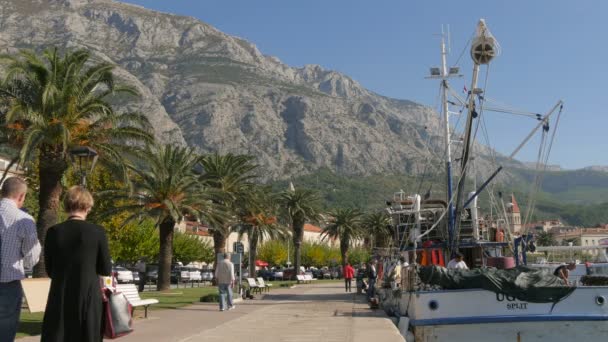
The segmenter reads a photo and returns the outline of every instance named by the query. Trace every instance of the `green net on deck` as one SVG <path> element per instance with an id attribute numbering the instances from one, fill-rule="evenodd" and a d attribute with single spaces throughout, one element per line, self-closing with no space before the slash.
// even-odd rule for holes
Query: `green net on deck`
<path id="1" fill-rule="evenodd" d="M 426 284 L 439 286 L 444 289 L 471 289 L 478 288 L 483 289 L 517 298 L 518 300 L 536 303 L 558 302 L 570 295 L 576 288 L 566 286 L 563 280 L 553 275 L 550 270 L 538 270 L 522 266 L 507 270 L 492 268 L 483 268 L 470 270 L 454 269 L 449 269 L 438 266 L 419 267 L 418 272 L 420 280 Z"/>

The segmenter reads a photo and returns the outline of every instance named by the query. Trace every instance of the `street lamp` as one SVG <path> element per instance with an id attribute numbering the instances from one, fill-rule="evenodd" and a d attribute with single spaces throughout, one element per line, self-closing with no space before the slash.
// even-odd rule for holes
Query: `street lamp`
<path id="1" fill-rule="evenodd" d="M 80 146 L 73 148 L 69 151 L 72 164 L 74 168 L 81 178 L 81 185 L 86 187 L 86 179 L 87 173 L 92 173 L 98 158 L 98 153 L 93 149 L 87 146 Z"/>

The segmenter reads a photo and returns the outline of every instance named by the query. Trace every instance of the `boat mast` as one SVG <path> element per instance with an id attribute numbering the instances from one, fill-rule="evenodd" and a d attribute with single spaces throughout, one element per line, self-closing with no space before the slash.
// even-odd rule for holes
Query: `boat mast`
<path id="1" fill-rule="evenodd" d="M 446 194 L 448 206 L 448 231 L 449 239 L 451 242 L 454 231 L 454 209 L 452 200 L 453 191 L 451 157 L 451 148 L 450 125 L 449 117 L 450 115 L 448 97 L 448 78 L 461 77 L 463 76 L 459 74 L 459 67 L 450 67 L 448 70 L 447 61 L 447 56 L 448 52 L 446 48 L 445 35 L 442 26 L 441 43 L 441 53 L 442 61 L 441 68 L 431 68 L 431 76 L 426 78 L 441 79 L 441 91 L 442 111 L 444 122 L 445 155 L 446 177 L 446 183 L 447 189 Z"/>
<path id="2" fill-rule="evenodd" d="M 474 63 L 469 99 L 467 107 L 468 111 L 464 136 L 463 153 L 461 159 L 461 174 L 458 184 L 456 197 L 454 233 L 458 232 L 460 228 L 460 214 L 463 208 L 464 196 L 464 187 L 466 179 L 467 169 L 471 147 L 471 137 L 473 121 L 478 115 L 475 109 L 475 101 L 476 95 L 482 94 L 483 90 L 477 88 L 477 84 L 480 66 L 487 64 L 498 54 L 498 44 L 487 28 L 483 19 L 478 22 L 477 30 L 477 34 L 471 46 L 471 57 Z M 453 253 L 454 243 L 454 235 L 453 233 L 449 242 L 449 248 Z"/>

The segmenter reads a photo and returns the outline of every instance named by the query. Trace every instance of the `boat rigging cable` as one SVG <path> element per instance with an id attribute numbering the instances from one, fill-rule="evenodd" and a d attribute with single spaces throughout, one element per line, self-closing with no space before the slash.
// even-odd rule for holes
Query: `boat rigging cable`
<path id="1" fill-rule="evenodd" d="M 531 219 L 534 211 L 537 198 L 537 194 L 540 190 L 542 183 L 542 179 L 548 167 L 548 161 L 559 123 L 563 109 L 563 103 L 560 107 L 553 130 L 551 134 L 551 137 L 548 143 L 542 150 L 542 155 L 539 150 L 539 157 L 537 161 L 536 167 L 535 188 L 530 190 L 529 199 L 529 203 L 524 223 L 525 233 L 527 234 L 529 229 L 527 225 Z M 543 129 L 543 136 L 546 135 L 547 130 Z"/>

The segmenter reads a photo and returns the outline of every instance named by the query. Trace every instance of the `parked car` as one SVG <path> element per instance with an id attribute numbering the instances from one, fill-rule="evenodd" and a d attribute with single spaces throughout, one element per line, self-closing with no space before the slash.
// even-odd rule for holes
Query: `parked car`
<path id="1" fill-rule="evenodd" d="M 202 281 L 202 276 L 201 272 L 197 268 L 191 267 L 188 268 L 189 274 L 189 281 L 194 282 L 198 282 Z"/>
<path id="2" fill-rule="evenodd" d="M 214 274 L 214 270 L 210 269 L 205 269 L 201 270 L 201 275 L 202 281 L 204 281 L 211 282 L 213 278 Z"/>
<path id="3" fill-rule="evenodd" d="M 147 281 L 154 283 L 156 283 L 158 279 L 158 265 L 156 264 L 148 264 L 146 267 L 146 271 Z"/>
<path id="4" fill-rule="evenodd" d="M 274 279 L 274 272 L 273 272 L 269 270 L 259 270 L 255 273 L 257 273 L 257 277 L 260 277 L 264 279 L 265 281 L 269 281 Z"/>
<path id="5" fill-rule="evenodd" d="M 272 276 L 273 280 L 283 280 L 283 271 L 282 269 L 278 269 L 276 270 L 275 270 Z"/>
<path id="6" fill-rule="evenodd" d="M 114 266 L 112 270 L 112 274 L 116 279 L 117 283 L 121 284 L 128 283 L 133 283 L 134 281 L 132 272 L 126 268 L 121 266 Z"/>
<path id="7" fill-rule="evenodd" d="M 323 270 L 314 268 L 316 269 L 314 269 L 309 270 L 313 273 L 312 274 L 313 278 L 319 279 L 323 279 Z"/>
<path id="8" fill-rule="evenodd" d="M 289 269 L 284 269 L 283 272 L 283 280 L 292 280 L 296 279 L 296 274 L 295 269 L 291 268 Z"/>
<path id="9" fill-rule="evenodd" d="M 176 264 L 177 265 L 172 265 L 171 274 L 171 282 L 174 283 L 179 283 L 188 282 L 190 278 L 190 273 L 188 268 L 186 267 L 180 266 Z"/>
<path id="10" fill-rule="evenodd" d="M 140 279 L 139 274 L 140 273 L 135 270 L 131 270 L 133 278 L 133 280 L 135 283 L 139 283 Z"/>
<path id="11" fill-rule="evenodd" d="M 317 277 L 317 278 L 322 279 L 332 279 L 332 276 L 330 271 L 329 268 L 325 267 L 321 269 L 321 277 Z"/>

